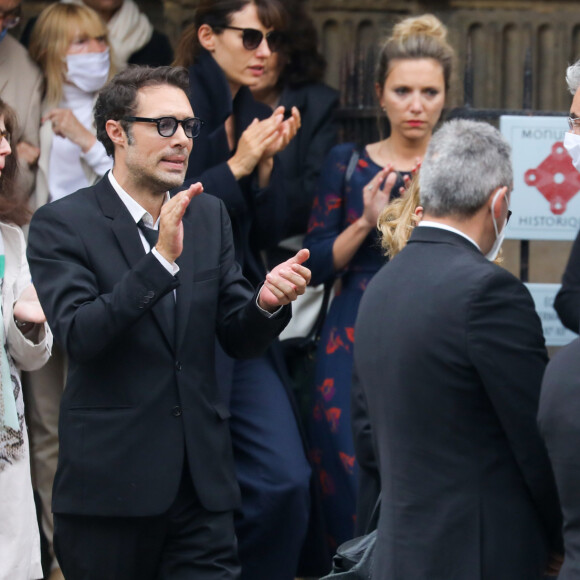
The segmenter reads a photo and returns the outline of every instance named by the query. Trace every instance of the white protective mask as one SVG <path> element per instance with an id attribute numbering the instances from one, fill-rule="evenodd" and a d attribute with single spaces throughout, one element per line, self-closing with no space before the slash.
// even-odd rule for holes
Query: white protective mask
<path id="1" fill-rule="evenodd" d="M 68 82 L 76 86 L 80 89 L 88 93 L 93 93 L 101 89 L 107 81 L 110 69 L 110 59 L 108 47 L 104 52 L 84 53 L 66 55 L 67 73 L 66 78 Z"/>
<path id="2" fill-rule="evenodd" d="M 563 144 L 568 153 L 572 159 L 572 163 L 577 170 L 580 171 L 580 135 L 575 134 L 570 132 L 566 132 Z"/>
<path id="3" fill-rule="evenodd" d="M 501 192 L 501 189 L 499 189 L 494 196 L 492 201 L 491 208 L 492 217 L 496 238 L 495 242 L 489 252 L 484 255 L 489 261 L 493 261 L 496 259 L 499 252 L 505 236 L 507 223 L 507 215 L 502 229 L 499 233 L 497 223 L 494 213 L 494 208 L 496 201 L 498 197 Z"/>

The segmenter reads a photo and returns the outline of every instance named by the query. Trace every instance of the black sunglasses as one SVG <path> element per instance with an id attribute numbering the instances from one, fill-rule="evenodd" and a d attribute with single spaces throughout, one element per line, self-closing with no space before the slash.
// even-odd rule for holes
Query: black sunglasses
<path id="1" fill-rule="evenodd" d="M 251 28 L 243 28 L 232 26 L 222 26 L 221 28 L 242 31 L 242 44 L 246 50 L 254 50 L 258 48 L 264 38 L 264 34 L 259 30 Z M 283 41 L 283 34 L 279 31 L 274 30 L 267 33 L 265 36 L 268 46 L 271 52 L 276 52 L 281 48 Z"/>
<path id="2" fill-rule="evenodd" d="M 157 126 L 157 130 L 160 136 L 165 137 L 172 137 L 176 132 L 179 125 L 181 123 L 186 136 L 193 139 L 199 135 L 204 122 L 203 120 L 193 117 L 180 120 L 170 116 L 157 118 L 148 118 L 131 116 L 127 116 L 122 119 L 131 122 L 138 122 L 155 123 Z"/>

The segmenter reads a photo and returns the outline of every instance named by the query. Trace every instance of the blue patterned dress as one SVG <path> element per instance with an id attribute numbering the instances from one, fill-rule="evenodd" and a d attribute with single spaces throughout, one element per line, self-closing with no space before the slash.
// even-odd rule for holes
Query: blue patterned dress
<path id="1" fill-rule="evenodd" d="M 351 142 L 334 147 L 329 154 L 322 170 L 304 246 L 311 250 L 311 258 L 307 264 L 312 272 L 312 284 L 316 285 L 338 276 L 342 279 L 340 292 L 334 297 L 325 321 L 317 354 L 315 386 L 309 429 L 312 459 L 320 480 L 324 515 L 329 546 L 333 552 L 339 544 L 353 537 L 355 524 L 357 467 L 355 459 L 350 420 L 350 398 L 355 320 L 362 295 L 369 281 L 386 261 L 376 229 L 370 233 L 346 268 L 338 273 L 334 271 L 332 255 L 333 244 L 339 234 L 363 214 L 363 188 L 382 168 L 370 159 L 365 148 L 361 150 L 359 159 L 347 183 L 346 174 L 355 147 Z M 391 198 L 396 197 L 403 182 L 401 176 L 391 191 Z"/>

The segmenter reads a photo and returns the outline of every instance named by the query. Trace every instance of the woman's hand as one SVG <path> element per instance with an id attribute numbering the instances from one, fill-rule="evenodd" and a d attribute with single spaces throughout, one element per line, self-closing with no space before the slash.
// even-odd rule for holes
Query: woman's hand
<path id="1" fill-rule="evenodd" d="M 283 151 L 296 134 L 301 125 L 301 119 L 299 111 L 296 107 L 292 107 L 291 116 L 280 124 L 277 137 L 264 151 L 262 158 L 262 160 L 266 160 Z M 284 114 L 285 107 L 281 106 L 274 111 L 274 115 L 279 114 Z"/>
<path id="2" fill-rule="evenodd" d="M 57 135 L 68 139 L 80 147 L 84 154 L 88 152 L 96 142 L 96 136 L 83 126 L 70 109 L 56 108 L 48 112 L 42 121 L 51 121 L 53 132 Z"/>
<path id="3" fill-rule="evenodd" d="M 397 172 L 393 170 L 393 166 L 389 164 L 382 169 L 363 189 L 363 206 L 364 204 L 363 214 L 360 219 L 370 229 L 376 228 L 379 215 L 385 206 L 389 203 L 391 190 L 395 183 L 397 178 Z"/>
<path id="4" fill-rule="evenodd" d="M 18 158 L 24 160 L 30 167 L 35 166 L 37 162 L 40 155 L 40 149 L 37 147 L 25 141 L 20 141 L 16 146 Z"/>
<path id="5" fill-rule="evenodd" d="M 283 124 L 283 113 L 277 110 L 268 118 L 261 121 L 255 118 L 242 134 L 238 140 L 236 153 L 228 161 L 228 165 L 234 176 L 237 180 L 252 173 L 264 156 L 265 151 L 276 141 L 280 138 L 280 129 Z"/>
<path id="6" fill-rule="evenodd" d="M 33 324 L 41 324 L 45 322 L 46 318 L 41 306 L 34 286 L 31 284 L 25 288 L 18 299 L 14 304 L 13 311 L 13 315 L 15 319 L 21 322 L 27 322 Z"/>

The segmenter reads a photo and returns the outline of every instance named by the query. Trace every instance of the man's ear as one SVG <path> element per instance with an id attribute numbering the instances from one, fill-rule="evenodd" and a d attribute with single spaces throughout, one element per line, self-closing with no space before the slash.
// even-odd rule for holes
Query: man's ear
<path id="1" fill-rule="evenodd" d="M 504 186 L 493 191 L 489 199 L 490 209 L 493 213 L 496 220 L 499 220 L 502 210 L 502 205 L 504 202 L 504 197 L 507 205 L 509 205 L 507 198 L 508 190 L 508 186 Z M 495 204 L 492 203 L 495 197 Z"/>
<path id="2" fill-rule="evenodd" d="M 206 50 L 210 52 L 214 50 L 215 46 L 215 33 L 211 26 L 207 24 L 202 24 L 198 30 L 198 40 L 201 46 Z"/>
<path id="3" fill-rule="evenodd" d="M 107 134 L 114 145 L 121 146 L 125 146 L 127 142 L 127 136 L 124 130 L 119 121 L 111 120 L 107 120 L 105 127 Z"/>

